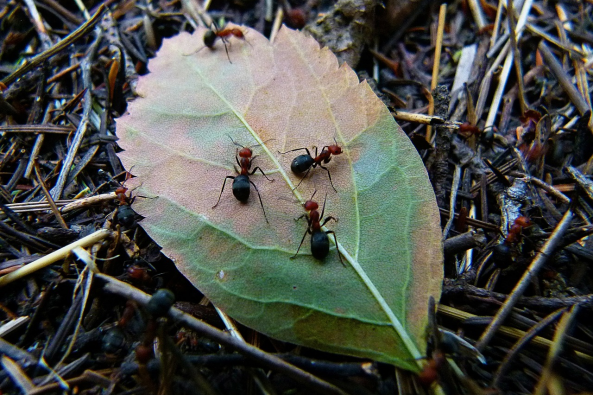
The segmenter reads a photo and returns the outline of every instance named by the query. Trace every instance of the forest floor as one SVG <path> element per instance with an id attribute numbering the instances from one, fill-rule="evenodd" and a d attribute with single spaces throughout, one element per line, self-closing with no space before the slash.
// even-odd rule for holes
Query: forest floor
<path id="1" fill-rule="evenodd" d="M 164 394 L 304 394 L 309 392 L 345 394 L 443 393 L 458 394 L 583 394 L 593 389 L 593 243 L 588 237 L 593 231 L 593 121 L 590 114 L 593 66 L 593 1 L 459 1 L 446 4 L 425 0 L 279 1 L 214 1 L 206 5 L 190 0 L 74 2 L 11 0 L 0 8 L 0 207 L 3 213 L 0 229 L 0 315 L 1 393 Z M 467 342 L 462 351 L 449 351 L 440 332 L 430 338 L 426 367 L 420 376 L 381 363 L 317 351 L 277 341 L 222 318 L 204 296 L 185 279 L 141 228 L 125 183 L 133 169 L 124 169 L 118 158 L 116 121 L 134 95 L 132 89 L 165 39 L 205 24 L 209 18 L 221 26 L 226 22 L 249 26 L 269 37 L 275 35 L 282 23 L 309 33 L 367 80 L 391 111 L 424 160 L 441 211 L 444 245 L 444 283 L 435 323 Z M 171 289 L 176 301 L 167 321 L 159 317 L 171 299 L 161 288 Z M 240 332 L 246 343 L 226 335 L 228 329 Z"/>

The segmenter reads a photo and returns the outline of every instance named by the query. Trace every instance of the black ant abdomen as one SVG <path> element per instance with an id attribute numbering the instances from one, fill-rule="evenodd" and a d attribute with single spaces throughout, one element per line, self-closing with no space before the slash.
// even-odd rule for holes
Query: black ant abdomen
<path id="1" fill-rule="evenodd" d="M 292 161 L 291 166 L 291 171 L 296 174 L 299 175 L 308 171 L 314 163 L 314 159 L 311 155 L 305 154 L 307 155 L 302 155 L 298 156 Z"/>
<path id="2" fill-rule="evenodd" d="M 329 221 L 333 220 L 337 222 L 336 218 L 329 216 L 322 222 L 321 222 L 324 216 L 324 212 L 327 194 L 324 202 L 321 215 L 318 210 L 318 203 L 312 200 L 316 192 L 315 190 L 310 200 L 306 201 L 303 205 L 304 209 L 309 213 L 303 215 L 296 219 L 296 222 L 302 218 L 306 218 L 308 225 L 296 253 L 290 258 L 292 259 L 296 257 L 302 245 L 307 234 L 311 234 L 311 251 L 314 258 L 322 260 L 329 254 L 329 239 L 328 234 L 333 234 L 336 245 L 338 247 L 337 237 L 334 231 L 324 231 L 320 229 Z M 339 259 L 343 266 L 345 266 L 339 251 L 337 251 Z"/>
<path id="3" fill-rule="evenodd" d="M 243 203 L 247 202 L 249 198 L 250 194 L 251 186 L 250 181 L 247 175 L 239 175 L 235 177 L 235 178 L 232 184 L 232 190 L 233 194 L 236 198 L 238 200 Z"/>
<path id="4" fill-rule="evenodd" d="M 204 35 L 203 40 L 205 46 L 209 48 L 211 48 L 214 46 L 215 42 L 218 37 L 216 33 L 212 30 L 208 30 Z"/>
<path id="5" fill-rule="evenodd" d="M 271 181 L 260 167 L 255 167 L 250 173 L 253 159 L 258 156 L 253 156 L 253 152 L 249 147 L 245 147 L 235 142 L 231 139 L 232 143 L 242 148 L 237 150 L 235 158 L 237 163 L 240 167 L 240 170 L 235 167 L 235 169 L 239 174 L 236 176 L 226 176 L 217 202 L 212 208 L 216 208 L 219 203 L 226 184 L 227 179 L 233 179 L 232 188 L 232 192 L 236 199 L 243 203 L 246 203 L 250 195 L 250 186 L 252 184 L 257 193 L 264 216 L 265 220 L 269 223 L 265 211 L 258 188 L 249 178 L 249 176 L 254 174 L 257 170 L 267 179 Z"/>
<path id="6" fill-rule="evenodd" d="M 329 238 L 324 231 L 314 231 L 311 236 L 311 251 L 313 256 L 317 259 L 322 260 L 328 255 L 329 251 Z"/>

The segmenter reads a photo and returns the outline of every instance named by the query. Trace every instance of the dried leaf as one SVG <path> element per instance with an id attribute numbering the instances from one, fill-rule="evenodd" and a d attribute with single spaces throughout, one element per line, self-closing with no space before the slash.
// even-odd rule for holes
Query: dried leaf
<path id="1" fill-rule="evenodd" d="M 128 183 L 139 186 L 137 193 L 153 199 L 137 198 L 133 208 L 146 218 L 140 223 L 178 267 L 212 302 L 238 321 L 274 338 L 324 350 L 375 359 L 418 371 L 416 358 L 423 355 L 428 296 L 439 298 L 443 274 L 440 223 L 434 195 L 421 159 L 383 104 L 346 64 L 339 68 L 334 54 L 302 34 L 283 27 L 273 44 L 258 33 L 244 28 L 245 42 L 232 37 L 228 45 L 230 63 L 220 39 L 212 49 L 203 48 L 204 28 L 165 41 L 157 57 L 150 62 L 150 74 L 140 79 L 137 87 L 141 97 L 130 104 L 128 113 L 118 121 L 122 162 L 137 177 Z M 327 192 L 326 214 L 340 219 L 338 223 L 329 222 L 328 228 L 335 231 L 347 266 L 343 268 L 333 247 L 324 262 L 310 256 L 308 237 L 297 258 L 291 260 L 306 229 L 306 222 L 293 220 L 304 213 L 302 204 L 316 190 L 320 205 Z M 267 181 L 259 172 L 250 177 L 259 189 L 270 223 L 266 223 L 254 188 L 247 204 L 241 204 L 231 193 L 229 180 L 219 205 L 213 209 L 225 176 L 234 174 L 236 148 L 229 138 L 253 149 L 258 156 L 252 166 L 260 166 L 274 182 Z M 290 172 L 290 162 L 303 151 L 282 155 L 278 151 L 332 144 L 335 139 L 345 152 L 326 164 L 338 193 L 331 188 L 326 171 L 315 168 L 296 191 L 292 190 L 301 178 Z"/>

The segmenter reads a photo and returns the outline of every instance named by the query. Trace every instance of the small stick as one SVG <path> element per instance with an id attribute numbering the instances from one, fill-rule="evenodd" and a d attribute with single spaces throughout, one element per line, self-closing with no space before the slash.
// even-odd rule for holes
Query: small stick
<path id="1" fill-rule="evenodd" d="M 490 40 L 490 49 L 492 49 L 495 45 L 498 38 L 498 34 L 500 27 L 500 23 L 502 16 L 503 4 L 503 0 L 499 0 L 495 19 L 491 37 Z"/>
<path id="2" fill-rule="evenodd" d="M 101 229 L 77 241 L 55 251 L 19 269 L 0 278 L 0 288 L 12 282 L 63 259 L 67 257 L 74 248 L 78 246 L 85 248 L 101 241 L 111 235 L 111 231 L 107 229 Z"/>
<path id="3" fill-rule="evenodd" d="M 29 13 L 38 35 L 41 41 L 43 49 L 47 49 L 51 48 L 53 44 L 51 39 L 43 22 L 35 4 L 34 0 L 23 0 L 26 6 L 27 11 Z"/>
<path id="4" fill-rule="evenodd" d="M 438 75 L 440 67 L 440 61 L 445 22 L 447 4 L 445 3 L 440 6 L 439 15 L 437 34 L 433 67 L 432 73 L 431 88 L 431 92 L 435 90 L 435 89 L 438 84 Z M 428 143 L 432 143 L 432 126 L 427 127 L 426 139 Z M 431 116 L 434 114 L 434 102 L 431 102 L 428 111 L 428 115 Z"/>
<path id="5" fill-rule="evenodd" d="M 582 116 L 589 108 L 586 102 L 578 91 L 571 82 L 571 78 L 567 75 L 562 66 L 547 46 L 544 41 L 541 41 L 538 48 L 543 57 L 546 64 L 557 79 L 559 83 L 579 112 Z"/>
<path id="6" fill-rule="evenodd" d="M 521 59 L 517 41 L 517 37 L 515 27 L 515 13 L 512 0 L 507 0 L 507 10 L 510 34 L 511 44 L 515 69 L 517 75 L 518 89 L 518 95 L 521 111 L 521 115 L 525 113 L 527 109 L 527 105 L 525 101 L 525 93 L 523 81 L 523 77 L 521 67 Z"/>
<path id="7" fill-rule="evenodd" d="M 543 395 L 547 394 L 548 383 L 549 383 L 553 372 L 553 368 L 556 361 L 559 357 L 563 347 L 562 347 L 567 335 L 568 330 L 570 330 L 572 322 L 576 318 L 579 308 L 578 304 L 572 307 L 570 311 L 564 312 L 557 326 L 552 343 L 547 356 L 546 362 L 542 371 L 540 379 L 533 393 L 535 395 Z"/>
<path id="8" fill-rule="evenodd" d="M 453 129 L 459 129 L 460 123 L 456 122 L 451 122 L 446 120 L 439 116 L 435 115 L 430 116 L 425 114 L 419 114 L 410 112 L 402 111 L 398 111 L 396 112 L 392 112 L 393 117 L 398 120 L 417 123 L 429 125 L 438 125 L 439 127 L 443 127 Z"/>
<path id="9" fill-rule="evenodd" d="M 281 6 L 277 10 L 276 15 L 274 19 L 270 36 L 270 43 L 273 43 L 278 32 L 282 24 L 282 23 L 284 12 Z"/>
<path id="10" fill-rule="evenodd" d="M 35 125 L 6 125 L 0 126 L 0 133 L 34 133 L 63 134 L 68 135 L 74 130 L 72 127 L 68 126 L 50 125 L 39 124 Z"/>
<path id="11" fill-rule="evenodd" d="M 15 361 L 4 354 L 0 360 L 4 370 L 13 381 L 16 386 L 21 389 L 21 391 L 28 394 L 37 387 L 34 384 L 31 380 Z"/>
<path id="12" fill-rule="evenodd" d="M 67 225 L 53 199 L 46 186 L 42 176 L 39 167 L 39 165 L 35 160 L 34 165 L 34 169 L 36 174 L 37 180 L 43 192 L 46 197 L 47 201 L 50 206 L 52 211 L 61 227 L 65 229 L 69 229 L 68 225 Z"/>
<path id="13" fill-rule="evenodd" d="M 443 231 L 442 239 L 445 240 L 447 236 L 455 218 L 455 206 L 457 198 L 457 193 L 459 188 L 461 177 L 461 166 L 456 165 L 451 189 L 450 198 L 450 208 L 449 210 L 450 216 Z"/>
<path id="14" fill-rule="evenodd" d="M 507 317 L 525 290 L 547 260 L 554 252 L 558 244 L 562 241 L 562 237 L 569 227 L 574 215 L 571 208 L 565 214 L 554 230 L 550 237 L 527 269 L 522 277 L 486 329 L 476 344 L 476 348 L 481 351 L 483 350 Z"/>
<path id="15" fill-rule="evenodd" d="M 468 4 L 473 17 L 477 27 L 479 31 L 480 30 L 485 27 L 486 24 L 482 9 L 480 3 L 476 0 L 468 0 Z"/>
<path id="16" fill-rule="evenodd" d="M 494 376 L 493 383 L 493 387 L 498 388 L 500 381 L 506 374 L 511 362 L 514 358 L 523 348 L 526 345 L 540 332 L 547 326 L 555 321 L 561 314 L 567 310 L 566 307 L 553 312 L 540 321 L 534 326 L 529 329 L 513 346 L 504 358 Z"/>

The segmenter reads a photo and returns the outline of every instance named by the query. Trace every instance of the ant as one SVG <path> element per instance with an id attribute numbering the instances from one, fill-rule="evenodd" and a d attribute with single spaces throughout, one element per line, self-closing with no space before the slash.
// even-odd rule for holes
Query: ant
<path id="1" fill-rule="evenodd" d="M 418 375 L 418 379 L 422 385 L 426 387 L 430 387 L 434 382 L 438 381 L 440 372 L 446 363 L 446 355 L 440 350 L 435 350 L 432 355 L 432 357 L 427 359 L 427 365 L 425 365 L 423 369 Z"/>
<path id="2" fill-rule="evenodd" d="M 125 171 L 126 177 L 124 183 L 119 185 L 115 192 L 117 198 L 119 203 L 115 217 L 116 222 L 124 226 L 129 228 L 134 224 L 135 218 L 135 214 L 130 206 L 134 201 L 136 197 L 127 196 L 128 188 L 124 186 L 125 182 L 132 177 L 131 173 Z"/>
<path id="3" fill-rule="evenodd" d="M 316 168 L 318 166 L 327 171 L 330 183 L 335 192 L 337 192 L 333 184 L 329 170 L 321 164 L 326 164 L 330 162 L 332 155 L 338 155 L 342 153 L 342 149 L 333 138 L 336 144 L 322 147 L 321 153 L 318 154 L 317 146 L 315 149 L 315 157 L 311 156 L 310 151 L 306 148 L 299 148 L 283 152 L 277 151 L 281 154 L 284 154 L 295 151 L 304 150 L 308 153 L 295 157 L 291 164 L 291 169 L 293 173 L 298 175 L 305 173 L 298 184 L 294 189 L 295 191 L 306 177 L 312 168 Z"/>
<path id="4" fill-rule="evenodd" d="M 532 226 L 532 221 L 528 217 L 524 216 L 520 216 L 515 219 L 513 224 L 510 228 L 504 242 L 508 244 L 514 243 L 518 240 L 523 229 Z"/>
<path id="5" fill-rule="evenodd" d="M 308 215 L 304 214 L 297 218 L 295 222 L 305 217 L 308 223 L 308 227 L 304 234 L 296 253 L 290 259 L 294 259 L 297 255 L 302 245 L 307 234 L 311 234 L 311 251 L 314 258 L 322 260 L 328 255 L 329 249 L 329 241 L 328 234 L 333 233 L 337 248 L 338 244 L 336 235 L 334 231 L 322 231 L 321 229 L 328 221 L 333 220 L 337 222 L 338 220 L 332 216 L 326 217 L 322 224 L 320 222 L 323 217 L 327 195 L 325 197 L 321 215 L 318 213 L 318 203 L 312 200 L 317 191 L 315 191 L 309 200 L 303 204 L 304 209 L 308 211 Z M 341 255 L 338 250 L 338 254 L 340 261 L 344 267 L 346 266 L 343 261 Z"/>
<path id="6" fill-rule="evenodd" d="M 223 43 L 228 60 L 232 64 L 229 54 L 227 46 L 227 42 L 230 37 L 233 36 L 244 41 L 245 41 L 245 37 L 244 32 L 240 29 L 236 27 L 224 27 L 220 30 L 216 28 L 214 24 L 212 24 L 213 29 L 207 30 L 204 35 L 203 40 L 205 47 L 200 48 L 196 53 L 206 47 L 213 51 L 217 38 L 220 38 Z"/>
<path id="7" fill-rule="evenodd" d="M 217 203 L 212 208 L 214 209 L 219 204 L 227 179 L 233 179 L 232 188 L 233 195 L 241 202 L 244 203 L 249 199 L 250 193 L 250 183 L 254 187 L 258 195 L 260 203 L 266 222 L 269 223 L 261 198 L 261 196 L 257 187 L 249 178 L 249 176 L 254 174 L 256 170 L 259 170 L 266 179 L 270 181 L 275 181 L 267 177 L 267 176 L 260 167 L 255 167 L 250 173 L 252 162 L 257 156 L 252 156 L 252 150 L 237 143 L 231 138 L 231 141 L 242 149 L 237 149 L 236 156 L 236 161 L 240 168 L 240 170 L 235 166 L 235 171 L 240 175 L 236 176 L 226 176 Z"/>
<path id="8" fill-rule="evenodd" d="M 495 263 L 499 268 L 503 269 L 509 266 L 512 259 L 512 245 L 518 242 L 523 229 L 529 227 L 534 223 L 526 216 L 518 216 L 509 229 L 507 236 L 503 242 L 493 247 L 493 251 L 495 258 Z"/>

